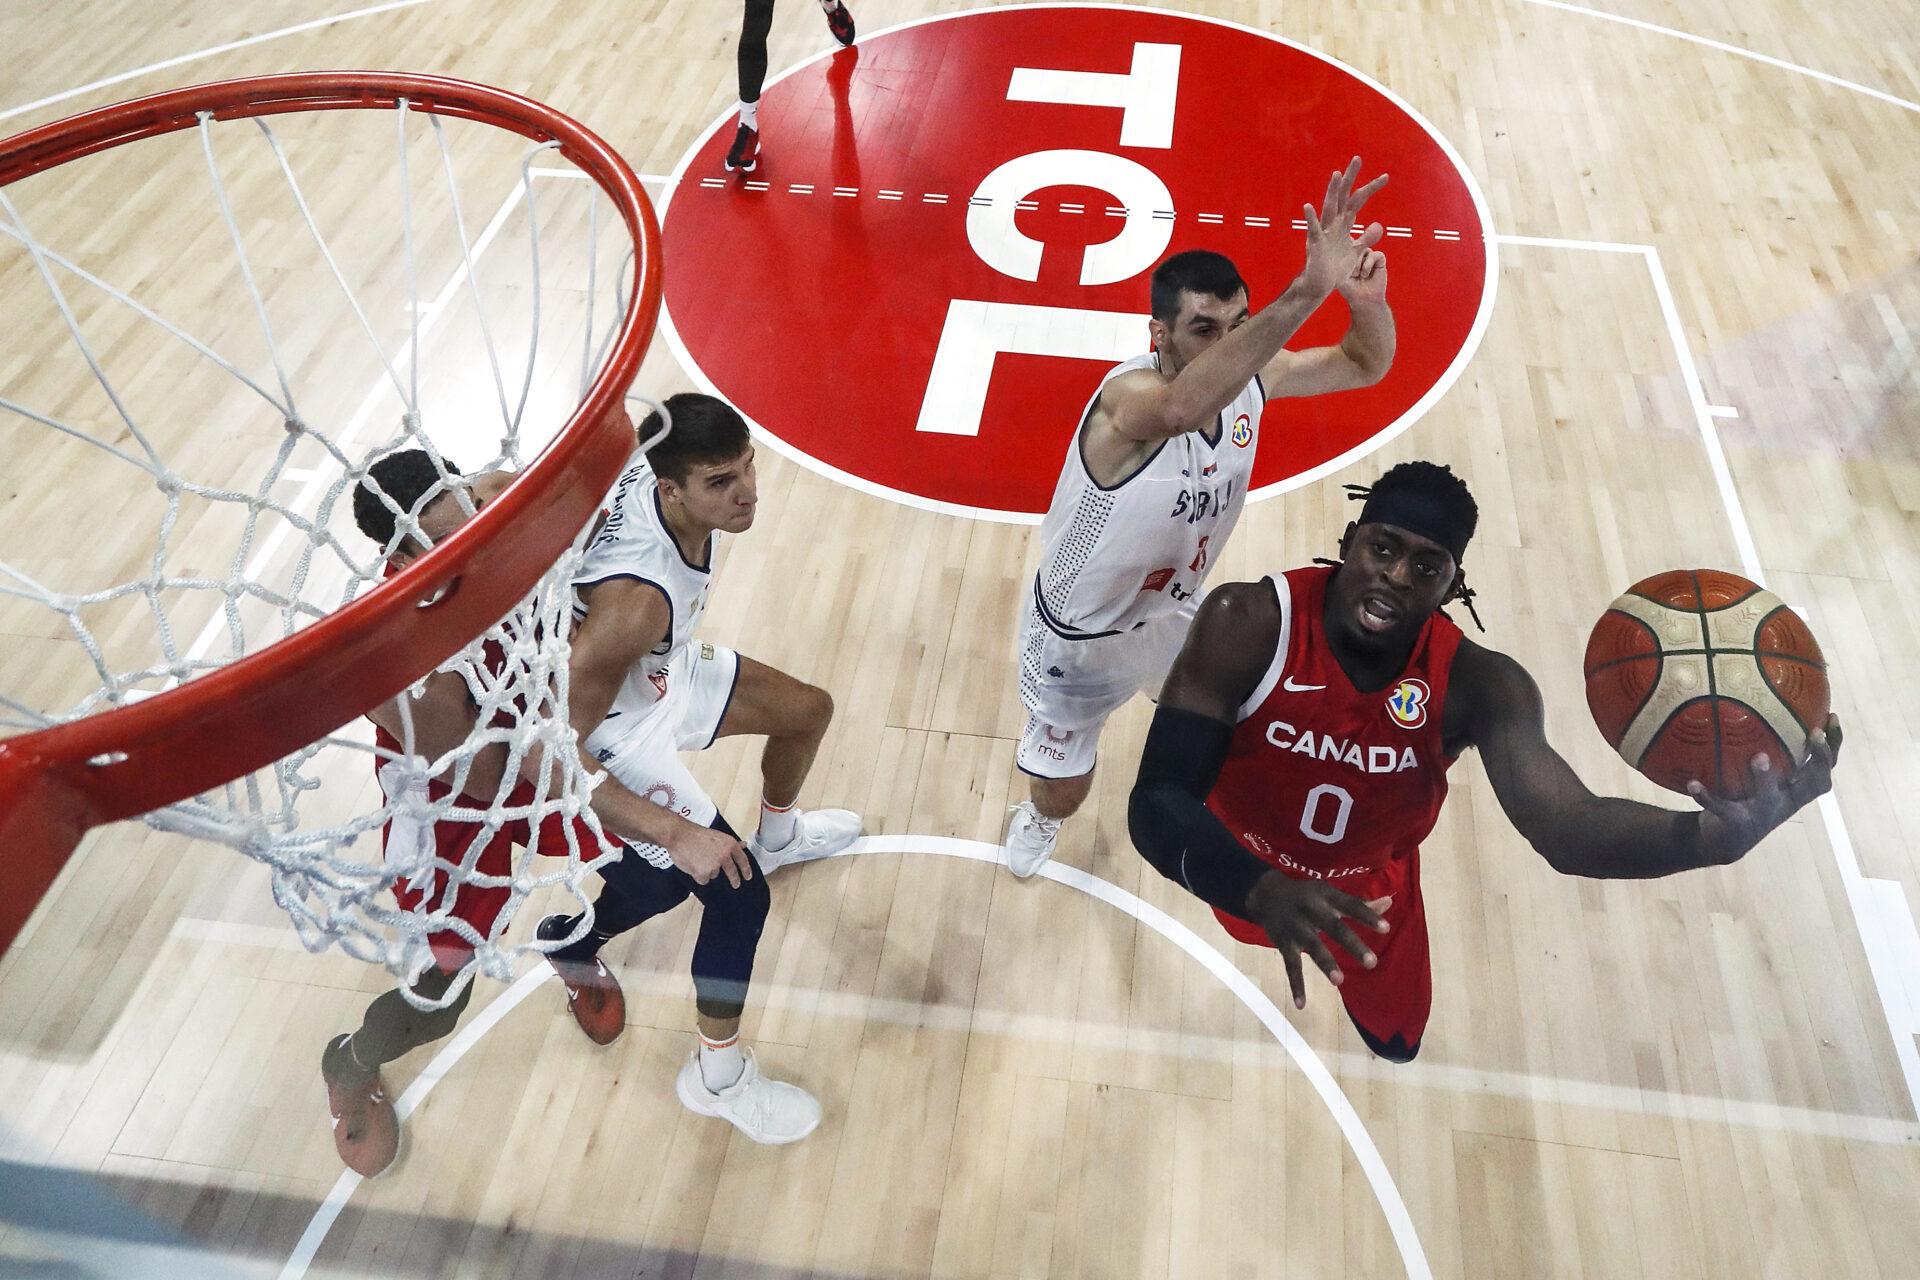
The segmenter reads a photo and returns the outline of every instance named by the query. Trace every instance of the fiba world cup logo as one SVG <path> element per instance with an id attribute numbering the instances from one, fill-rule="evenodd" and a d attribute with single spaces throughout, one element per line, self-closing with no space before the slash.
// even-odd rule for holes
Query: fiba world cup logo
<path id="1" fill-rule="evenodd" d="M 1231 432 L 1231 439 L 1234 445 L 1241 448 L 1245 448 L 1252 442 L 1253 434 L 1249 415 L 1243 413 L 1237 416 L 1233 424 Z"/>
<path id="2" fill-rule="evenodd" d="M 1386 708 L 1396 723 L 1405 729 L 1419 728 L 1427 719 L 1427 708 L 1430 698 L 1430 689 L 1422 680 L 1408 679 L 1399 683 L 1386 700 Z"/>

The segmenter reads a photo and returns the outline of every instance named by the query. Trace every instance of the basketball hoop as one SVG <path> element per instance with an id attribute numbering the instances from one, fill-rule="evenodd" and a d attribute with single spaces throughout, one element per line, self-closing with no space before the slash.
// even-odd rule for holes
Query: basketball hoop
<path id="1" fill-rule="evenodd" d="M 215 121 L 252 120 L 266 137 L 330 269 L 341 274 L 266 117 L 319 112 L 396 112 L 404 195 L 411 120 L 426 119 L 443 157 L 464 269 L 472 281 L 476 255 L 460 215 L 459 188 L 441 121 L 467 121 L 517 134 L 535 145 L 519 159 L 532 235 L 537 319 L 541 228 L 533 213 L 530 167 L 536 153 L 565 159 L 611 203 L 631 243 L 610 331 L 595 339 L 589 254 L 585 356 L 573 366 L 585 387 L 549 445 L 453 535 L 390 579 L 351 582 L 331 608 L 228 582 L 223 607 L 236 636 L 240 609 L 266 599 L 285 616 L 285 636 L 209 669 L 173 658 L 171 688 L 151 689 L 166 663 L 141 669 L 140 679 L 111 675 L 88 639 L 103 685 L 79 714 L 29 712 L 30 732 L 0 741 L 0 847 L 12 865 L 10 889 L 0 904 L 0 950 L 5 950 L 88 828 L 180 803 L 241 779 L 319 740 L 428 675 L 529 599 L 573 546 L 636 444 L 623 404 L 652 335 L 660 296 L 658 228 L 639 180 L 622 157 L 592 132 L 550 107 L 501 90 L 441 77 L 370 72 L 333 72 L 250 78 L 181 89 L 95 110 L 0 141 L 0 233 L 24 245 L 116 408 L 120 406 L 55 281 L 96 278 L 32 239 L 7 190 L 36 174 L 133 142 L 197 128 L 262 322 L 269 308 L 253 281 L 243 234 L 228 206 L 210 130 Z M 250 540 L 265 505 L 308 535 L 293 574 L 300 581 L 328 549 L 348 560 L 352 548 L 326 531 L 327 514 L 363 466 L 316 432 L 314 438 L 342 469 L 311 516 L 268 496 L 284 477 L 277 461 L 258 495 L 237 498 Z M 519 407 L 509 414 L 501 465 L 513 467 L 534 366 L 531 347 Z M 373 342 L 404 399 L 404 363 L 418 392 L 419 366 Z M 385 320 L 385 312 L 365 313 L 343 277 L 339 282 L 370 338 Z M 79 436 L 49 412 L 22 408 L 0 396 L 0 406 Z M 409 204 L 404 239 L 410 290 L 415 261 L 414 212 Z M 174 502 L 172 472 L 134 456 Z M 504 411 L 511 397 L 488 333 L 488 352 Z M 414 295 L 411 351 L 420 350 L 423 307 Z M 490 317 L 473 280 L 474 305 L 483 333 Z M 408 431 L 418 430 L 418 401 L 408 406 Z M 550 596 L 564 596 L 565 583 L 548 583 Z M 285 389 L 281 352 L 272 361 Z"/>

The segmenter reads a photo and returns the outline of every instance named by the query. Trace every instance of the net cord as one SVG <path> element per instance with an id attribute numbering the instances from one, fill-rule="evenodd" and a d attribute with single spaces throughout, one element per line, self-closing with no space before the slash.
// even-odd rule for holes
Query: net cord
<path id="1" fill-rule="evenodd" d="M 570 576 L 589 530 L 494 636 L 509 636 L 503 670 L 490 673 L 476 642 L 437 669 L 465 679 L 481 730 L 435 761 L 420 757 L 409 698 L 400 698 L 401 750 L 397 753 L 335 734 L 295 753 L 271 772 L 278 794 L 269 810 L 255 774 L 224 787 L 225 808 L 204 795 L 149 815 L 150 825 L 234 845 L 270 868 L 274 897 L 309 950 L 330 945 L 401 975 L 408 1000 L 423 1008 L 443 1007 L 458 997 L 476 970 L 505 980 L 518 950 L 547 951 L 582 937 L 592 917 L 581 883 L 618 851 L 579 849 L 572 819 L 581 818 L 599 836 L 587 799 L 600 778 L 583 768 L 566 714 L 566 646 L 527 638 L 565 634 L 571 611 Z M 348 572 L 347 598 L 378 574 L 327 528 L 333 506 L 365 473 L 344 451 L 369 418 L 381 390 L 377 383 L 345 430 L 331 439 L 304 424 L 213 146 L 210 112 L 197 116 L 208 173 L 281 389 L 278 397 L 180 326 L 40 243 L 4 190 L 0 190 L 1 232 L 26 248 L 73 341 L 145 459 L 47 415 L 0 398 L 0 406 L 94 446 L 150 474 L 168 501 L 147 578 L 83 595 L 58 593 L 2 562 L 0 593 L 38 600 L 61 613 L 95 667 L 101 686 L 58 720 L 141 695 L 139 686 L 161 677 L 171 684 L 220 665 L 203 658 L 223 629 L 235 657 L 246 651 L 242 598 L 260 599 L 279 613 L 283 632 L 328 612 L 300 596 L 317 552 L 329 551 Z M 402 98 L 397 111 L 410 321 L 403 373 L 381 343 L 317 224 L 285 151 L 265 119 L 255 119 L 319 252 L 402 403 L 402 443 L 424 447 L 449 481 L 451 471 L 419 424 L 420 342 L 463 283 L 473 298 L 505 427 L 501 451 L 482 471 L 514 461 L 536 368 L 540 294 L 539 221 L 531 180 L 533 159 L 558 143 L 536 144 L 522 159 L 520 185 L 475 243 L 460 211 L 456 174 L 440 117 L 429 112 L 461 245 L 461 266 L 428 308 L 420 307 L 406 125 L 410 104 Z M 158 326 L 242 383 L 278 412 L 287 428 L 257 494 L 193 484 L 174 474 L 142 431 L 82 330 L 53 269 L 55 265 Z M 409 913 L 383 901 L 387 889 L 444 871 L 460 885 L 509 888 L 495 934 L 529 893 L 563 884 L 584 909 L 571 937 L 509 948 L 450 914 L 451 905 Z M 517 402 L 510 400 L 476 272 L 476 259 L 520 198 L 527 201 L 535 322 Z M 413 780 L 446 775 L 450 799 L 422 808 L 406 788 L 398 801 L 330 827 L 299 829 L 297 802 L 320 784 L 303 770 L 322 749 L 362 751 Z M 183 494 L 245 504 L 248 516 L 226 581 L 166 575 L 165 565 Z M 134 594 L 142 595 L 160 638 L 163 660 L 132 672 L 114 673 L 79 610 Z M 434 856 L 367 863 L 343 855 L 354 842 L 400 813 L 421 822 L 456 821 L 475 827 L 458 863 Z M 324 488 L 313 520 L 298 513 L 322 486 L 316 475 L 288 505 L 266 498 L 302 440 L 317 441 L 343 473 Z M 425 939 L 437 931 L 459 935 L 475 950 L 444 997 L 424 1002 L 409 987 L 435 960 Z M 184 657 L 177 651 L 163 593 L 218 590 L 225 603 Z M 528 822 L 532 834 L 509 877 L 481 873 L 476 862 L 493 835 L 516 820 Z M 484 809 L 461 803 L 479 751 L 505 751 L 503 793 Z M 597 234 L 590 245 L 582 388 L 591 383 L 592 355 L 604 356 L 631 300 L 616 288 L 615 322 L 595 351 L 593 327 Z M 285 537 L 304 534 L 290 590 L 277 592 L 257 580 Z M 533 751 L 542 752 L 529 804 L 506 805 L 506 793 Z M 539 818 L 557 811 L 567 819 L 564 850 L 540 850 Z M 382 496 L 395 513 L 396 537 L 428 541 L 415 515 Z M 0 703 L 36 728 L 56 720 L 0 693 Z M 536 851 L 565 857 L 555 872 L 531 872 Z M 508 729 L 496 723 L 518 697 L 529 703 Z M 281 518 L 255 549 L 259 518 L 269 511 Z M 654 865 L 671 865 L 663 849 L 639 850 Z M 464 485 L 452 484 L 464 511 L 474 512 Z M 588 213 L 590 230 L 599 230 L 597 189 Z"/>

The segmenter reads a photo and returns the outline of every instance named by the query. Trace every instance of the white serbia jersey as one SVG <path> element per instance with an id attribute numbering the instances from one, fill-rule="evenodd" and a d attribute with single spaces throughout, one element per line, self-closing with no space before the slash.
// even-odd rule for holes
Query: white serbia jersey
<path id="1" fill-rule="evenodd" d="M 688 562 L 662 519 L 656 478 L 643 453 L 636 450 L 605 502 L 603 523 L 589 544 L 573 581 L 575 590 L 622 578 L 653 585 L 665 595 L 671 610 L 670 629 L 664 640 L 630 669 L 615 705 L 649 707 L 666 695 L 668 665 L 686 647 L 703 612 L 708 597 L 715 537 L 710 533 L 699 565 Z M 575 621 L 585 618 L 588 610 L 576 593 Z"/>
<path id="2" fill-rule="evenodd" d="M 1191 431 L 1166 440 L 1138 471 L 1112 488 L 1099 486 L 1088 473 L 1081 451 L 1082 438 L 1101 392 L 1095 392 L 1074 435 L 1042 529 L 1043 557 L 1033 590 L 1035 607 L 1043 624 L 1064 638 L 1081 639 L 1127 631 L 1192 602 L 1240 515 L 1250 481 L 1265 397 L 1259 378 L 1252 378 L 1218 417 L 1211 432 Z M 1121 363 L 1108 373 L 1100 385 L 1125 372 L 1158 366 L 1158 354 L 1150 352 Z"/>

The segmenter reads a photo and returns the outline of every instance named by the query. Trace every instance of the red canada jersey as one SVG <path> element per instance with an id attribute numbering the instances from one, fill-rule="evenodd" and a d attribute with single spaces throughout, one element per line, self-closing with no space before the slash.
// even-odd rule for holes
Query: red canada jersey
<path id="1" fill-rule="evenodd" d="M 1447 771 L 1454 760 L 1442 751 L 1440 722 L 1452 663 L 1462 634 L 1458 626 L 1437 613 L 1425 624 L 1402 673 L 1383 690 L 1358 692 L 1331 652 L 1321 625 L 1328 567 L 1296 569 L 1273 581 L 1282 619 L 1275 654 L 1260 683 L 1240 709 L 1229 755 L 1206 804 L 1246 848 L 1292 877 L 1323 879 L 1362 899 L 1406 896 L 1420 843 L 1433 828 L 1447 792 Z M 1266 945 L 1265 934 L 1246 922 L 1218 912 L 1228 931 L 1245 941 Z"/>

